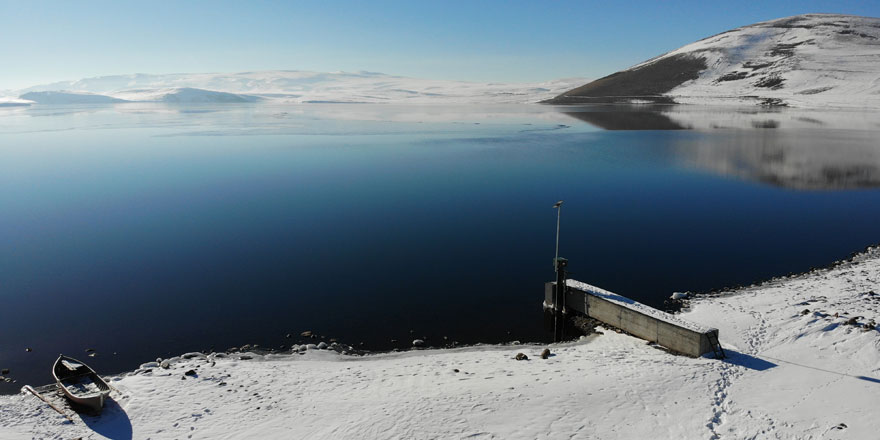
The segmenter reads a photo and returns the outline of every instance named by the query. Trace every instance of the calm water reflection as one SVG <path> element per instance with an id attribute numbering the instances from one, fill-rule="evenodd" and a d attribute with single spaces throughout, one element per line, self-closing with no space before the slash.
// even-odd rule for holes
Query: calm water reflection
<path id="1" fill-rule="evenodd" d="M 59 351 L 74 355 L 95 347 L 95 368 L 115 372 L 167 354 L 254 343 L 269 347 L 292 343 L 283 335 L 308 330 L 376 350 L 404 346 L 416 336 L 440 346 L 444 336 L 464 343 L 549 339 L 542 329 L 542 283 L 552 277 L 556 200 L 564 198 L 561 253 L 570 259 L 573 276 L 658 306 L 673 290 L 699 290 L 746 282 L 829 263 L 880 239 L 877 124 L 868 114 L 715 109 L 515 106 L 477 107 L 345 105 L 180 107 L 153 105 L 121 105 L 105 107 L 0 108 L 0 368 L 11 368 L 19 383 L 0 387 L 1 392 L 16 392 L 23 382 L 49 382 L 49 365 Z"/>

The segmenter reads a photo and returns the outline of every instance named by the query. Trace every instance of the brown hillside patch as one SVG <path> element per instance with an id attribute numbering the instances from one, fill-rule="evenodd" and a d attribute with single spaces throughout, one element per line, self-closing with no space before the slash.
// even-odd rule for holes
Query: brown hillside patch
<path id="1" fill-rule="evenodd" d="M 560 104 L 590 102 L 618 102 L 621 97 L 632 98 L 663 98 L 662 95 L 685 82 L 698 78 L 700 72 L 707 68 L 705 58 L 691 55 L 682 54 L 668 57 L 635 69 L 618 72 L 567 92 L 544 102 L 554 104 Z"/>

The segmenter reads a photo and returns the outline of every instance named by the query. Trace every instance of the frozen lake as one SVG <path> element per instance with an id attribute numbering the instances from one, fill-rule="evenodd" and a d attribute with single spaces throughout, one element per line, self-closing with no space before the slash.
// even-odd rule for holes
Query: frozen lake
<path id="1" fill-rule="evenodd" d="M 560 252 L 577 278 L 658 307 L 674 291 L 697 291 L 744 283 L 828 264 L 880 240 L 880 122 L 872 113 L 678 107 L 634 107 L 307 105 L 274 106 L 254 104 L 201 106 L 128 104 L 112 106 L 57 106 L 0 108 L 0 368 L 10 368 L 17 384 L 0 383 L 0 393 L 15 393 L 25 383 L 48 384 L 50 365 L 59 352 L 84 359 L 88 348 L 98 353 L 89 363 L 103 373 L 121 371 L 167 355 L 255 343 L 270 349 L 293 343 L 304 329 L 366 349 L 408 348 L 413 338 L 427 337 L 428 344 L 550 340 L 542 321 L 543 282 L 552 279 L 557 200 L 564 199 Z"/>

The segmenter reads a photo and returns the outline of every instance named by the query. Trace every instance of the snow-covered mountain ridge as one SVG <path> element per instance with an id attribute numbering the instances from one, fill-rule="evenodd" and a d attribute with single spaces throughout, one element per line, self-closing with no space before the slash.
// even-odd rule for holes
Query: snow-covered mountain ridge
<path id="1" fill-rule="evenodd" d="M 553 103 L 614 102 L 650 101 L 658 102 L 729 104 L 756 103 L 766 105 L 786 105 L 802 107 L 880 107 L 880 18 L 827 14 L 806 14 L 748 25 L 706 38 L 564 93 L 549 101 Z"/>
<path id="2" fill-rule="evenodd" d="M 582 78 L 563 79 L 536 83 L 485 83 L 461 81 L 417 79 L 372 72 L 335 72 L 331 73 L 283 70 L 255 72 L 184 74 L 141 74 L 106 76 L 41 85 L 4 93 L 10 96 L 39 103 L 48 101 L 50 91 L 52 103 L 59 103 L 59 99 L 66 97 L 69 103 L 95 102 L 97 94 L 110 100 L 142 102 L 245 102 L 263 101 L 293 103 L 319 103 L 334 102 L 357 103 L 517 103 L 534 102 L 554 96 L 583 82 Z"/>

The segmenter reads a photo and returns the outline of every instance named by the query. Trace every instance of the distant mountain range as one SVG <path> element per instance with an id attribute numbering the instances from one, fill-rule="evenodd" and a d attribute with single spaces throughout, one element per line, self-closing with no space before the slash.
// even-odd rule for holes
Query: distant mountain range
<path id="1" fill-rule="evenodd" d="M 542 102 L 556 104 L 609 103 L 756 104 L 771 106 L 880 108 L 880 19 L 832 14 L 807 14 L 753 24 L 717 34 L 589 83 L 579 78 L 520 84 L 417 79 L 372 72 L 317 72 L 289 70 L 233 73 L 115 75 L 52 83 L 14 91 L 0 92 L 0 106 L 39 104 L 63 104 L 145 102 L 187 103 L 234 103 L 263 101 L 293 103 L 524 103 Z"/>
<path id="2" fill-rule="evenodd" d="M 598 103 L 642 103 L 649 102 L 672 103 L 785 105 L 803 107 L 880 107 L 880 18 L 827 14 L 806 14 L 753 24 L 717 34 L 563 93 L 544 102 L 558 104 Z"/>
<path id="3" fill-rule="evenodd" d="M 584 82 L 582 78 L 565 79 L 536 83 L 517 84 L 415 79 L 372 72 L 343 72 L 329 73 L 302 71 L 263 71 L 259 72 L 188 74 L 141 74 L 108 76 L 53 83 L 5 92 L 7 105 L 48 104 L 118 103 L 125 102 L 210 103 L 254 102 L 261 101 L 293 103 L 527 103 L 549 98 Z"/>

